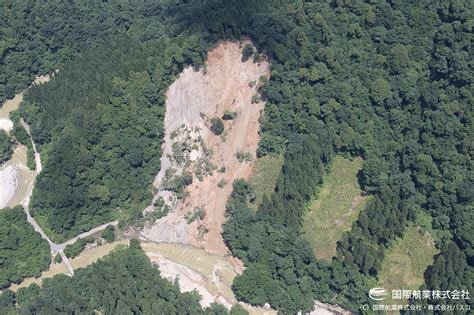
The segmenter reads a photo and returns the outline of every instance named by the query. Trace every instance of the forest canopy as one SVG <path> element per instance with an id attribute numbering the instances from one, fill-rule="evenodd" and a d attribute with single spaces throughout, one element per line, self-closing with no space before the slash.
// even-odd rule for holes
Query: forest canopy
<path id="1" fill-rule="evenodd" d="M 163 68 L 162 63 L 173 58 L 164 47 L 165 43 L 158 41 L 144 43 L 125 36 L 115 38 L 106 45 L 84 51 L 82 55 L 75 58 L 61 69 L 47 85 L 33 86 L 26 96 L 26 101 L 22 104 L 21 113 L 32 128 L 32 136 L 46 162 L 43 170 L 38 177 L 31 203 L 32 213 L 45 225 L 56 240 L 65 239 L 118 217 L 130 220 L 139 219 L 142 211 L 151 200 L 151 184 L 160 167 L 161 143 L 163 132 L 164 102 L 164 90 L 178 69 Z"/>
<path id="2" fill-rule="evenodd" d="M 13 147 L 11 138 L 8 135 L 4 130 L 0 129 L 0 165 L 7 161 L 11 158 L 13 151 Z"/>
<path id="3" fill-rule="evenodd" d="M 474 192 L 472 108 L 473 102 L 472 22 L 474 10 L 472 1 L 290 1 L 149 1 L 48 3 L 13 1 L 4 6 L 2 23 L 0 99 L 8 98 L 28 85 L 35 75 L 61 70 L 49 84 L 30 90 L 20 114 L 32 125 L 33 137 L 47 161 L 32 199 L 33 210 L 60 239 L 125 213 L 128 218 L 139 218 L 144 202 L 150 199 L 149 186 L 158 169 L 162 128 L 164 93 L 175 76 L 189 63 L 198 68 L 204 64 L 206 50 L 220 40 L 250 37 L 272 63 L 271 76 L 259 90 L 266 103 L 261 122 L 261 138 L 258 155 L 285 154 L 285 160 L 274 193 L 264 198 L 256 213 L 247 208 L 245 201 L 248 197 L 244 182 L 239 182 L 227 207 L 228 221 L 224 228 L 224 237 L 233 254 L 244 260 L 247 270 L 234 282 L 234 291 L 240 299 L 259 305 L 269 302 L 274 307 L 288 313 L 312 310 L 314 299 L 340 304 L 354 310 L 367 301 L 367 292 L 379 275 L 385 251 L 394 239 L 402 236 L 407 224 L 428 216 L 430 229 L 443 236 L 436 240 L 440 253 L 425 273 L 424 288 L 432 290 L 472 290 L 474 258 L 473 201 Z M 337 246 L 337 257 L 329 264 L 315 260 L 313 251 L 300 235 L 303 209 L 321 183 L 326 168 L 335 154 L 359 155 L 364 161 L 359 183 L 373 198 Z"/>
<path id="4" fill-rule="evenodd" d="M 85 268 L 77 270 L 74 276 L 59 275 L 44 280 L 41 286 L 34 284 L 19 290 L 16 294 L 8 290 L 4 291 L 0 296 L 0 309 L 3 314 L 88 314 L 100 312 L 102 314 L 206 314 L 215 315 L 228 313 L 224 306 L 214 304 L 204 310 L 199 303 L 200 297 L 196 291 L 180 293 L 179 280 L 173 283 L 161 277 L 158 268 L 152 264 L 141 248 L 137 240 L 131 239 L 129 247 L 116 249 L 113 253 Z"/>
<path id="5" fill-rule="evenodd" d="M 41 237 L 26 220 L 26 216 L 21 206 L 11 208 L 0 209 L 0 289 L 4 289 L 12 283 L 18 283 L 25 278 L 41 275 L 41 272 L 48 269 L 51 261 L 49 245 Z"/>

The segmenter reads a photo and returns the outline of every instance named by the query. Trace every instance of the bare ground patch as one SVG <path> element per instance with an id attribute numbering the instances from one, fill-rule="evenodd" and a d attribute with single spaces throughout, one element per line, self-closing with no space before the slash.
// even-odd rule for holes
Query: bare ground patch
<path id="1" fill-rule="evenodd" d="M 165 123 L 165 138 L 161 172 L 157 176 L 154 184 L 157 191 L 154 201 L 156 206 L 147 208 L 144 212 L 154 212 L 157 204 L 169 214 L 146 227 L 141 234 L 152 241 L 178 242 L 204 248 L 207 252 L 223 256 L 229 252 L 221 237 L 221 226 L 224 221 L 225 204 L 232 190 L 232 182 L 238 178 L 248 179 L 251 175 L 258 143 L 259 118 L 264 106 L 263 102 L 252 103 L 252 99 L 257 93 L 257 85 L 250 82 L 257 82 L 261 76 L 269 77 L 269 64 L 264 61 L 258 64 L 251 61 L 241 62 L 242 46 L 246 43 L 224 42 L 209 52 L 207 67 L 199 72 L 187 67 L 167 92 Z M 236 114 L 233 119 L 223 120 L 224 130 L 220 136 L 211 131 L 211 119 L 216 117 L 221 118 L 226 113 Z M 238 153 L 243 154 L 245 158 L 238 160 Z"/>

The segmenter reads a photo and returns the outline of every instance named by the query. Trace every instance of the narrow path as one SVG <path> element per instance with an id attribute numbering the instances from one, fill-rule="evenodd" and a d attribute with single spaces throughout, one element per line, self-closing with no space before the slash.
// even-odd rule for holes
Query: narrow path
<path id="1" fill-rule="evenodd" d="M 85 238 L 98 232 L 103 230 L 109 226 L 110 225 L 115 226 L 118 224 L 118 220 L 115 220 L 96 227 L 86 232 L 82 233 L 77 236 L 57 245 L 57 246 L 62 247 L 62 249 L 67 245 L 73 244 L 79 239 Z"/>
<path id="2" fill-rule="evenodd" d="M 46 234 L 41 227 L 31 215 L 29 209 L 29 205 L 36 179 L 37 175 L 42 171 L 42 165 L 40 155 L 37 149 L 30 132 L 31 128 L 21 117 L 20 123 L 27 133 L 30 139 L 34 153 L 35 167 L 34 177 L 30 185 L 28 186 L 24 197 L 20 204 L 22 205 L 27 218 L 27 222 L 32 225 L 34 230 L 41 235 L 42 238 L 48 242 L 50 248 L 51 254 L 60 254 L 71 275 L 75 274 L 73 268 L 68 258 L 64 253 L 64 250 L 67 245 L 74 244 L 79 239 L 87 237 L 104 229 L 109 225 L 117 225 L 119 221 L 115 220 L 94 228 L 60 244 L 54 243 Z M 23 95 L 27 89 L 26 90 L 14 96 L 16 100 L 13 106 L 9 106 L 7 113 L 4 107 L 2 113 L 9 121 L 8 114 L 12 111 L 16 110 L 22 101 L 23 99 Z M 32 85 L 48 82 L 50 78 L 50 74 L 45 76 L 40 76 L 36 78 Z"/>
<path id="3" fill-rule="evenodd" d="M 32 183 L 28 189 L 27 193 L 24 200 L 22 204 L 25 212 L 27 216 L 27 221 L 33 226 L 34 230 L 40 234 L 42 238 L 48 242 L 52 254 L 59 253 L 61 256 L 63 261 L 67 267 L 71 276 L 74 275 L 74 271 L 70 262 L 68 258 L 64 253 L 64 249 L 65 245 L 63 246 L 55 244 L 46 234 L 41 227 L 36 221 L 30 214 L 29 209 L 29 204 L 33 189 L 36 179 L 37 175 L 41 172 L 42 168 L 40 156 L 36 149 L 36 147 L 30 132 L 30 127 L 23 119 L 19 119 L 21 124 L 28 134 L 30 138 L 34 152 L 35 160 L 35 179 Z"/>
<path id="4" fill-rule="evenodd" d="M 40 173 L 42 170 L 42 166 L 40 156 L 41 155 L 37 152 L 35 143 L 34 142 L 30 132 L 30 126 L 22 119 L 24 118 L 20 118 L 20 122 L 22 126 L 26 131 L 30 138 L 34 152 L 35 162 L 36 167 L 35 172 L 36 175 Z"/>
<path id="5" fill-rule="evenodd" d="M 23 208 L 27 216 L 27 221 L 33 226 L 34 230 L 40 234 L 42 238 L 46 240 L 50 247 L 52 255 L 58 253 L 61 255 L 63 261 L 67 267 L 71 275 L 74 275 L 74 271 L 69 259 L 64 253 L 64 250 L 67 245 L 72 245 L 78 240 L 89 236 L 107 228 L 108 225 L 112 225 L 114 226 L 118 224 L 117 220 L 112 221 L 99 226 L 92 229 L 64 242 L 60 244 L 54 243 L 46 234 L 41 227 L 31 215 L 29 211 L 29 204 L 35 182 L 34 180 L 28 189 L 28 190 L 22 203 Z M 28 134 L 30 138 L 34 152 L 36 169 L 35 172 L 35 180 L 37 175 L 42 171 L 42 166 L 40 156 L 41 155 L 37 152 L 35 144 L 31 136 L 30 127 L 23 119 L 19 119 L 21 124 Z"/>
<path id="6" fill-rule="evenodd" d="M 36 177 L 42 169 L 41 161 L 35 145 L 30 133 L 30 129 L 27 123 L 23 119 L 19 119 L 21 124 L 28 134 L 30 138 L 34 152 L 35 156 L 35 164 L 36 168 L 35 173 L 35 179 L 29 187 L 24 199 L 22 205 L 27 216 L 27 220 L 33 227 L 35 231 L 39 233 L 42 237 L 44 239 L 49 243 L 51 248 L 54 243 L 50 239 L 45 233 L 41 227 L 36 221 L 29 213 L 29 205 Z M 52 250 L 53 253 L 56 252 Z"/>

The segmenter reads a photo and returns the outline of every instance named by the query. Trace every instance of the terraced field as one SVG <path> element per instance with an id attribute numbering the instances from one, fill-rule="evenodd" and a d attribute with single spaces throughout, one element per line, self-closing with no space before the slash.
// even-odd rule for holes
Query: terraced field
<path id="1" fill-rule="evenodd" d="M 336 253 L 336 243 L 341 238 L 343 233 L 350 230 L 353 224 L 369 198 L 362 195 L 362 191 L 357 180 L 357 174 L 362 166 L 362 159 L 358 158 L 352 160 L 338 156 L 334 160 L 329 173 L 325 176 L 323 185 L 319 192 L 316 193 L 316 197 L 310 202 L 304 220 L 303 229 L 306 238 L 313 248 L 317 258 L 329 261 Z"/>
<path id="2" fill-rule="evenodd" d="M 420 227 L 411 225 L 406 228 L 403 238 L 396 240 L 392 246 L 386 251 L 384 260 L 382 266 L 382 271 L 379 278 L 379 285 L 391 292 L 391 290 L 401 290 L 405 289 L 410 290 L 416 290 L 423 284 L 424 278 L 424 270 L 433 263 L 433 256 L 439 252 L 434 245 L 431 237 L 427 232 L 423 232 Z M 406 300 L 398 300 L 394 301 L 390 299 L 383 302 L 389 304 L 393 303 L 395 304 L 406 303 Z"/>

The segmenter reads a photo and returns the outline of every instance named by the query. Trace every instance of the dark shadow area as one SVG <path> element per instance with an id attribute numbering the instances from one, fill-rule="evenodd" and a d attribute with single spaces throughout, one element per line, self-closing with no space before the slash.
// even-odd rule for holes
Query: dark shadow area
<path id="1" fill-rule="evenodd" d="M 180 3 L 167 6 L 164 10 L 171 20 L 167 23 L 174 25 L 177 33 L 183 33 L 197 36 L 209 42 L 215 43 L 221 40 L 231 39 L 236 40 L 242 39 L 242 37 L 250 37 L 259 50 L 264 51 L 272 51 L 277 42 L 282 42 L 287 34 L 292 31 L 291 21 L 288 21 L 286 15 L 277 13 L 285 12 L 281 8 L 291 1 L 261 1 L 241 0 L 235 1 L 211 1 L 183 1 Z"/>

